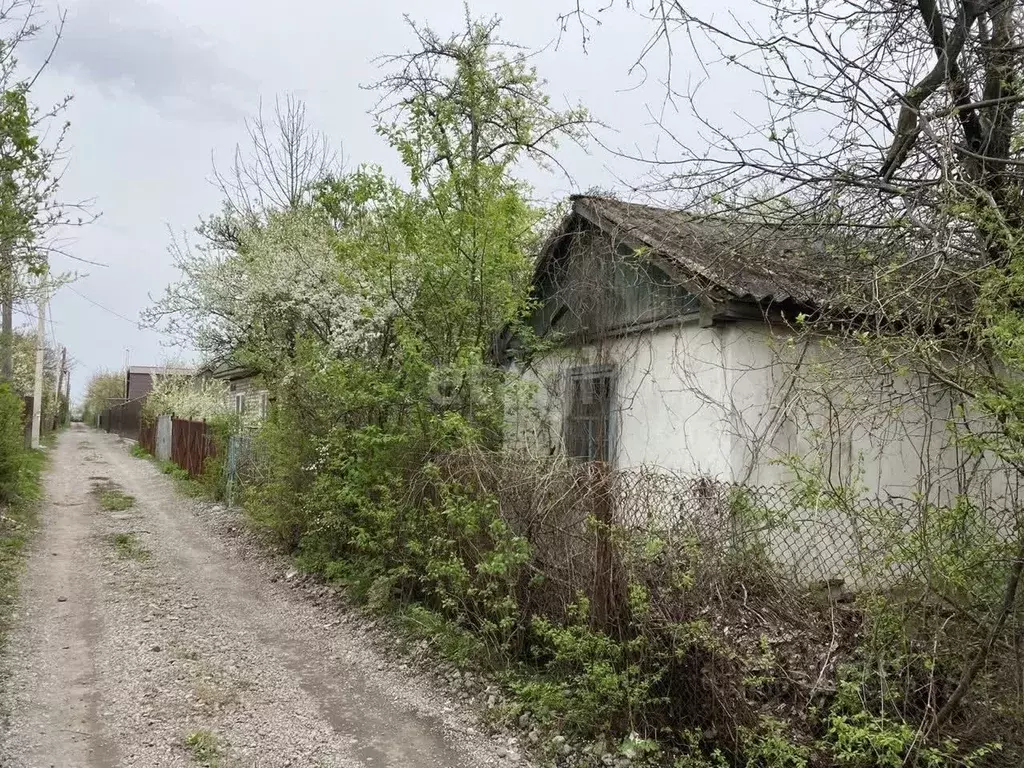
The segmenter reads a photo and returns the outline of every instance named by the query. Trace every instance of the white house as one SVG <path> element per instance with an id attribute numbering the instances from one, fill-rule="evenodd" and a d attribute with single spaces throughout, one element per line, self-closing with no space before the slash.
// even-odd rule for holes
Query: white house
<path id="1" fill-rule="evenodd" d="M 229 361 L 205 366 L 199 374 L 226 383 L 226 407 L 230 412 L 247 421 L 260 422 L 267 418 L 269 406 L 269 392 L 260 383 L 258 375 L 250 368 Z"/>
<path id="2" fill-rule="evenodd" d="M 552 348 L 528 356 L 506 348 L 506 363 L 520 376 L 526 393 L 509 410 L 509 446 L 518 451 L 604 461 L 624 472 L 642 469 L 760 487 L 780 485 L 811 473 L 839 492 L 870 498 L 943 501 L 969 493 L 984 503 L 1006 504 L 1008 494 L 1016 498 L 1016 474 L 982 461 L 966 459 L 951 436 L 950 422 L 956 418 L 955 397 L 927 379 L 885 368 L 828 337 L 796 332 L 794 325 L 801 313 L 810 315 L 844 293 L 873 289 L 871 270 L 830 254 L 818 242 L 736 221 L 714 220 L 604 197 L 580 196 L 545 246 L 534 275 L 535 334 L 554 343 Z M 807 534 L 827 549 L 852 549 L 850 523 L 833 521 L 835 530 L 825 535 L 819 527 Z M 679 515 L 672 508 L 656 514 Z"/>

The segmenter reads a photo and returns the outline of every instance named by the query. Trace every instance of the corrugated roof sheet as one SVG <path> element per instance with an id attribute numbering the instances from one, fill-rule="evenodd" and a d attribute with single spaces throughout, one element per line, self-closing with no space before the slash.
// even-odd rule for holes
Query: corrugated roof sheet
<path id="1" fill-rule="evenodd" d="M 828 303 L 842 288 L 841 282 L 854 282 L 863 275 L 864 267 L 858 268 L 845 257 L 829 253 L 819 234 L 809 231 L 803 235 L 797 228 L 787 227 L 784 231 L 761 222 L 695 216 L 686 212 L 627 202 L 607 197 L 579 196 L 574 199 L 574 211 L 612 235 L 647 246 L 663 261 L 678 268 L 686 278 L 703 280 L 739 298 L 762 302 L 793 301 L 821 306 Z"/>

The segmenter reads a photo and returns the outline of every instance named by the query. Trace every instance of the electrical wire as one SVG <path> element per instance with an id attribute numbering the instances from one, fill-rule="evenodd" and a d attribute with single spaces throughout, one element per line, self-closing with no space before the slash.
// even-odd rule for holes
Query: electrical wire
<path id="1" fill-rule="evenodd" d="M 66 285 L 65 287 L 89 303 L 98 308 L 120 319 L 130 323 L 136 327 L 136 329 L 141 330 L 141 326 L 137 320 L 133 320 L 105 306 L 85 295 L 70 285 Z"/>

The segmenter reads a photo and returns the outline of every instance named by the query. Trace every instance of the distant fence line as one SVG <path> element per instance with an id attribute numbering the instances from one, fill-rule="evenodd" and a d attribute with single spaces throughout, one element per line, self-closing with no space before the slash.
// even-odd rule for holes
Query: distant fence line
<path id="1" fill-rule="evenodd" d="M 142 429 L 142 415 L 145 398 L 141 397 L 112 406 L 102 411 L 99 416 L 99 427 L 109 433 L 115 433 L 124 439 L 140 440 L 140 433 Z"/>
<path id="2" fill-rule="evenodd" d="M 107 408 L 100 413 L 99 427 L 107 432 L 116 434 L 123 438 L 135 440 L 147 451 L 161 460 L 170 461 L 188 472 L 190 477 L 198 477 L 203 473 L 206 461 L 210 457 L 216 455 L 216 447 L 211 429 L 206 422 L 175 418 L 171 415 L 162 415 L 155 419 L 146 421 L 142 417 L 145 397 Z"/>

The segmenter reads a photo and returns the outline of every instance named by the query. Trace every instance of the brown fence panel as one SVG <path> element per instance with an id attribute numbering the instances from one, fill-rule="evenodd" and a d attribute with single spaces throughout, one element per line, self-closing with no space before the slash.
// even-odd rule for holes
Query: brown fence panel
<path id="1" fill-rule="evenodd" d="M 142 411 L 145 398 L 143 397 L 114 406 L 103 411 L 100 416 L 100 428 L 110 433 L 115 433 L 124 438 L 135 440 L 139 440 L 142 423 Z"/>
<path id="2" fill-rule="evenodd" d="M 215 454 L 214 443 L 205 423 L 176 418 L 172 420 L 171 453 L 171 460 L 177 465 L 188 472 L 190 477 L 196 477 L 202 474 L 206 458 Z"/>
<path id="3" fill-rule="evenodd" d="M 143 422 L 140 427 L 138 440 L 140 445 L 151 455 L 155 455 L 156 447 L 157 421 L 153 419 L 150 423 Z"/>

